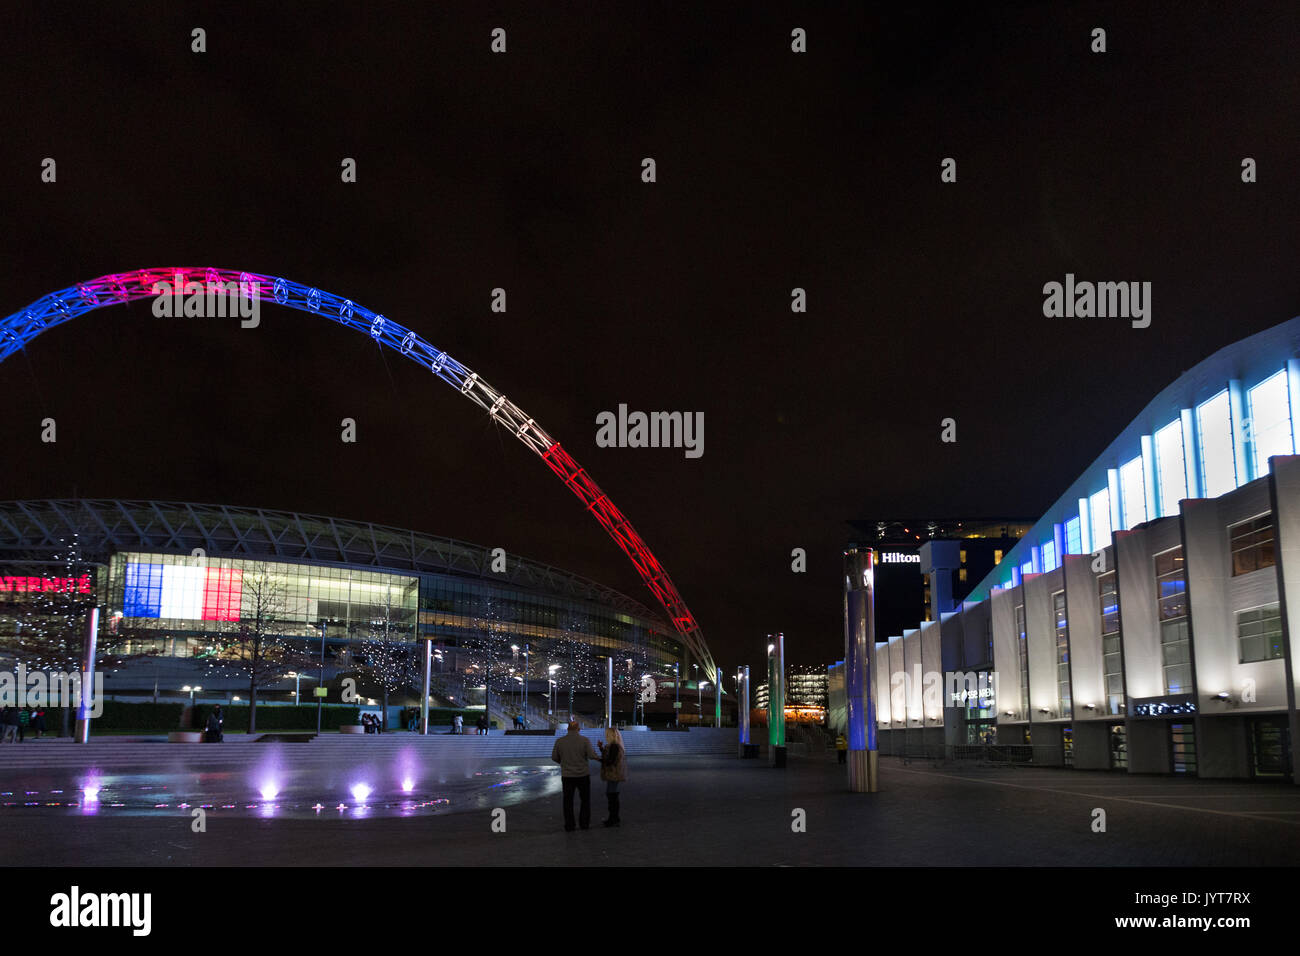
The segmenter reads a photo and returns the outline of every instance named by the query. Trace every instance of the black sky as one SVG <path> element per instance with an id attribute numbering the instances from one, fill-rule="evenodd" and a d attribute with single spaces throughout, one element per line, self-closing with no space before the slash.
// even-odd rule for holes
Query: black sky
<path id="1" fill-rule="evenodd" d="M 347 296 L 414 329 L 496 385 L 565 445 L 622 508 L 673 575 L 721 664 L 758 663 L 765 632 L 783 629 L 792 662 L 824 663 L 842 656 L 838 557 L 852 517 L 1039 515 L 1157 391 L 1215 349 L 1300 313 L 1299 13 L 1286 4 L 1060 4 L 864 13 L 861 4 L 276 4 L 7 4 L 3 10 L 0 315 L 80 280 L 152 265 L 220 266 L 282 276 Z M 144 303 L 98 311 L 48 333 L 0 367 L 0 499 L 72 495 L 193 500 L 288 509 L 382 522 L 495 546 L 588 575 L 651 604 L 634 570 L 544 465 L 453 390 L 362 336 L 301 313 L 267 307 L 261 328 L 154 318 Z M 1045 320 L 1041 287 L 1070 271 L 1082 279 L 1153 282 L 1153 325 L 1137 331 L 1121 320 Z M 705 454 L 595 447 L 595 414 L 619 406 L 705 412 Z M 341 418 L 358 420 L 359 443 L 339 442 Z M 790 572 L 791 548 L 808 549 L 808 574 Z M 790 313 L 793 286 L 808 290 L 808 314 Z M 58 420 L 58 443 L 40 443 L 40 419 Z M 490 289 L 507 289 L 507 314 L 489 312 Z M 357 159 L 358 183 L 340 183 L 341 158 Z M 958 183 L 941 184 L 938 164 L 957 158 Z M 1089 52 L 1091 28 L 1106 28 L 1108 52 Z M 507 29 L 508 53 L 491 54 L 489 32 Z M 940 421 L 957 419 L 958 443 L 940 443 Z M 808 30 L 808 53 L 790 52 L 792 28 Z M 1256 158 L 1260 181 L 1242 184 L 1240 161 Z M 658 183 L 639 181 L 644 156 L 657 159 Z M 39 181 L 45 156 L 58 160 L 58 183 Z M 207 30 L 207 53 L 189 51 L 193 27 Z"/>

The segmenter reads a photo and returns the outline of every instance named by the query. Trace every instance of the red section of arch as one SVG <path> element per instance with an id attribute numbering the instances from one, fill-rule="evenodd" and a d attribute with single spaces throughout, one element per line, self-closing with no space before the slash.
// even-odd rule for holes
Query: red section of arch
<path id="1" fill-rule="evenodd" d="M 707 666 L 712 663 L 707 651 L 696 638 L 699 627 L 665 570 L 636 531 L 609 498 L 557 441 L 541 455 L 548 465 L 585 505 L 630 559 L 645 583 L 666 611 L 675 628 L 692 652 Z"/>

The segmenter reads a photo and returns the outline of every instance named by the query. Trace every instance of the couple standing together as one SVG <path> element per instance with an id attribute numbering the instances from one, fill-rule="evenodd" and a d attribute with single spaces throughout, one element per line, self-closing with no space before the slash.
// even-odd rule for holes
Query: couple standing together
<path id="1" fill-rule="evenodd" d="M 563 809 L 566 832 L 576 830 L 572 796 L 577 792 L 580 803 L 577 823 L 584 831 L 590 826 L 590 782 L 589 761 L 595 760 L 601 763 L 601 779 L 605 781 L 609 816 L 602 824 L 607 827 L 620 826 L 620 784 L 627 780 L 627 767 L 625 750 L 620 730 L 610 727 L 605 730 L 605 741 L 601 742 L 599 756 L 593 749 L 589 740 L 581 735 L 578 722 L 569 722 L 567 734 L 556 741 L 551 759 L 561 765 Z"/>

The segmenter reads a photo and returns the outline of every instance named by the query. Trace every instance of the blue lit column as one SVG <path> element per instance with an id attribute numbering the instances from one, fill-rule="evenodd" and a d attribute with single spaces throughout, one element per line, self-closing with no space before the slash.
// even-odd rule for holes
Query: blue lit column
<path id="1" fill-rule="evenodd" d="M 768 685 L 769 765 L 775 767 L 784 767 L 786 763 L 786 746 L 784 713 L 785 699 L 784 656 L 784 642 L 783 633 L 769 635 L 768 656 Z"/>
<path id="2" fill-rule="evenodd" d="M 845 573 L 845 685 L 847 709 L 848 766 L 849 788 L 852 793 L 878 792 L 878 761 L 876 715 L 876 682 L 872 671 L 874 647 L 874 551 L 870 549 L 852 549 L 845 553 L 844 567 Z"/>
<path id="3" fill-rule="evenodd" d="M 758 749 L 751 741 L 750 702 L 750 669 L 747 664 L 738 669 L 738 747 L 739 755 L 742 759 L 756 757 Z"/>

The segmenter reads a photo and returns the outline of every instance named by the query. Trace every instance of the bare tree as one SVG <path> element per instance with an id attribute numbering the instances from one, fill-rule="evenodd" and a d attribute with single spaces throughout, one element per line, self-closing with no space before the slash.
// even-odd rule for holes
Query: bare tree
<path id="1" fill-rule="evenodd" d="M 261 563 L 243 570 L 241 584 L 242 596 L 239 626 L 236 630 L 215 635 L 216 654 L 209 662 L 209 671 L 221 676 L 246 678 L 249 684 L 249 733 L 256 732 L 256 710 L 258 690 L 281 679 L 288 670 L 308 669 L 315 661 L 299 642 L 282 634 L 282 626 L 289 623 L 287 611 L 287 593 L 283 581 L 273 573 L 267 564 Z"/>

